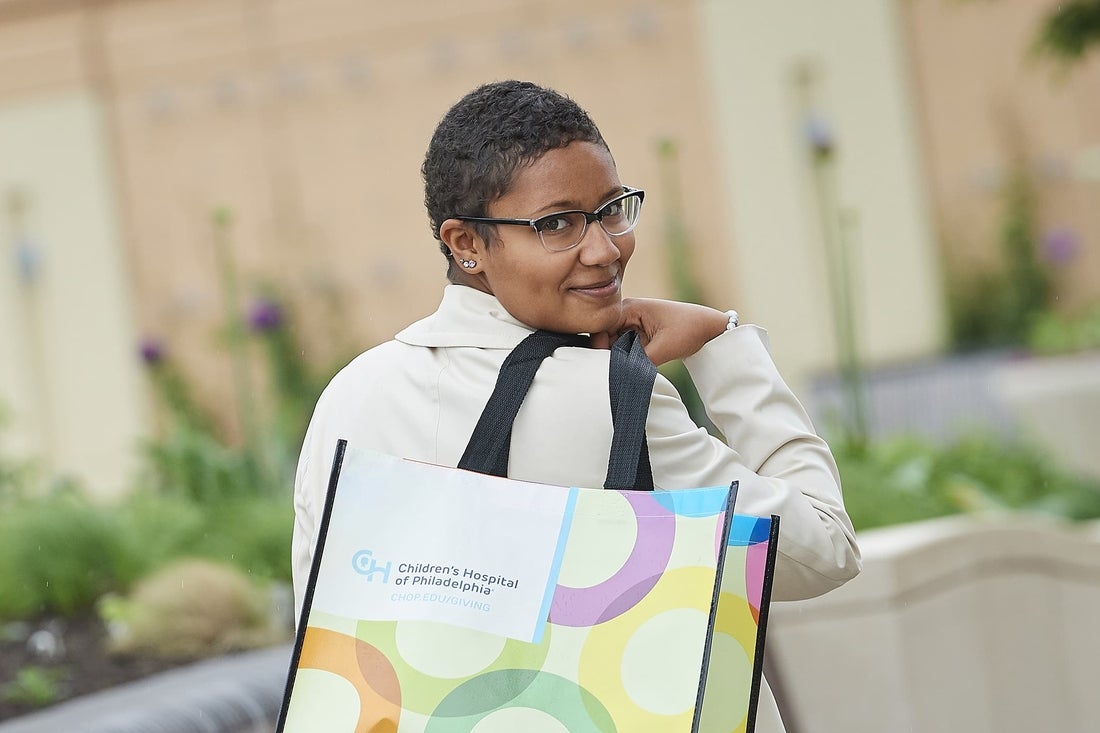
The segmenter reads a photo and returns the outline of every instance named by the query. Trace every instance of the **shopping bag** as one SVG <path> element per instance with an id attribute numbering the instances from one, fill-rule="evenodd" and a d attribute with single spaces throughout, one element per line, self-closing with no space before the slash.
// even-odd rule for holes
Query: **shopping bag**
<path id="1" fill-rule="evenodd" d="M 731 524 L 720 583 L 720 590 L 710 644 L 705 690 L 700 717 L 699 733 L 753 733 L 762 677 L 767 619 L 779 532 L 779 516 L 759 517 L 735 514 Z"/>
<path id="2" fill-rule="evenodd" d="M 467 471 L 420 464 L 339 444 L 277 731 L 382 731 L 434 733 L 512 731 L 676 732 L 752 730 L 777 521 L 734 516 L 736 486 L 668 491 L 632 490 L 617 484 L 652 486 L 643 427 L 653 376 L 641 375 L 643 400 L 635 399 L 632 388 L 615 390 L 618 355 L 612 361 L 615 437 L 605 490 L 527 484 L 505 478 L 509 439 L 500 440 L 500 424 L 509 427 L 540 360 L 517 348 L 510 373 L 506 367 L 463 460 Z M 539 346 L 548 354 L 554 340 Z"/>

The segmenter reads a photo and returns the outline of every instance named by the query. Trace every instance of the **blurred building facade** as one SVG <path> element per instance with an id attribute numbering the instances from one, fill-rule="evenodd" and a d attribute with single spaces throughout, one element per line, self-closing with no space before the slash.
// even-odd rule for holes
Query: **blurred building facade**
<path id="1" fill-rule="evenodd" d="M 828 229 L 814 183 L 814 156 L 827 151 L 835 213 L 844 215 L 852 316 L 860 350 L 871 364 L 934 355 L 944 345 L 943 267 L 961 257 L 991 258 L 998 214 L 996 186 L 1017 149 L 996 144 L 1003 109 L 1013 107 L 1039 174 L 1051 180 L 1050 224 L 1074 229 L 1085 243 L 1100 238 L 1087 184 L 1072 176 L 1083 149 L 1100 138 L 1100 104 L 1083 93 L 1098 71 L 1089 65 L 1059 87 L 1045 70 L 1022 67 L 1027 32 L 1051 3 L 1027 0 L 962 5 L 944 0 L 814 2 L 807 0 L 731 3 L 720 0 L 476 0 L 458 5 L 441 0 L 406 4 L 329 0 L 0 0 L 0 193 L 7 202 L 0 234 L 0 397 L 15 419 L 9 434 L 17 450 L 46 457 L 52 469 L 80 474 L 101 494 L 121 490 L 129 478 L 136 439 L 149 429 L 152 414 L 137 355 L 140 340 L 155 339 L 192 378 L 202 401 L 232 405 L 230 370 L 221 341 L 229 276 L 248 294 L 272 282 L 290 297 L 309 358 L 320 361 L 377 343 L 436 306 L 445 269 L 423 213 L 419 166 L 431 129 L 448 106 L 478 82 L 525 77 L 567 92 L 591 112 L 614 151 L 623 181 L 649 191 L 626 294 L 674 296 L 683 288 L 669 275 L 685 257 L 669 236 L 689 243 L 689 269 L 702 300 L 769 327 L 777 363 L 795 385 L 837 364 L 836 327 L 829 287 Z M 1095 250 L 1083 248 L 1065 297 L 1081 301 L 1098 296 L 1100 267 Z M 213 211 L 221 209 L 233 220 L 226 241 L 214 235 Z"/>

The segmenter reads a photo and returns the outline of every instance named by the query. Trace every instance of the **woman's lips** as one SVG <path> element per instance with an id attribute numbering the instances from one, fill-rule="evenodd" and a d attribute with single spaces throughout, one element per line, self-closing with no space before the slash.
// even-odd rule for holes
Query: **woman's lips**
<path id="1" fill-rule="evenodd" d="M 605 297 L 616 294 L 619 289 L 619 282 L 618 277 L 613 277 L 608 280 L 588 285 L 574 287 L 571 289 L 580 294 L 592 297 Z"/>

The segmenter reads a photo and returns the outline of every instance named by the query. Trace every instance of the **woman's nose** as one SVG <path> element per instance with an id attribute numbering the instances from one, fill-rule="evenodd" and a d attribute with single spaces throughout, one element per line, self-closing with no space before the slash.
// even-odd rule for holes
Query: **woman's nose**
<path id="1" fill-rule="evenodd" d="M 616 261 L 622 256 L 614 237 L 608 234 L 597 221 L 590 224 L 587 228 L 578 247 L 580 251 L 580 259 L 583 264 L 603 266 Z"/>

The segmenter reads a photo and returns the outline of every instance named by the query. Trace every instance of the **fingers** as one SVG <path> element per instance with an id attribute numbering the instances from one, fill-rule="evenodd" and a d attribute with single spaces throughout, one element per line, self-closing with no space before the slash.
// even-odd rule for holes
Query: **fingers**
<path id="1" fill-rule="evenodd" d="M 610 349 L 612 345 L 617 337 L 617 335 L 610 332 L 601 332 L 591 334 L 591 347 L 598 349 Z"/>
<path id="2" fill-rule="evenodd" d="M 648 339 L 642 324 L 642 314 L 645 307 L 639 303 L 639 299 L 629 298 L 624 298 L 622 302 L 622 308 L 619 322 L 612 328 L 603 332 L 591 334 L 591 343 L 594 348 L 609 349 L 623 333 L 632 330 L 638 332 L 643 339 L 643 345 Z"/>
<path id="3" fill-rule="evenodd" d="M 658 365 L 694 354 L 708 341 L 724 332 L 728 317 L 724 313 L 705 306 L 668 300 L 637 298 L 625 298 L 622 302 L 622 314 L 619 322 L 613 329 L 592 335 L 592 347 L 609 349 L 622 333 L 631 330 L 637 332 L 650 359 Z"/>
<path id="4" fill-rule="evenodd" d="M 724 332 L 728 318 L 724 313 L 708 307 L 689 303 L 654 299 L 624 299 L 624 315 L 623 320 L 625 327 L 638 331 L 642 338 L 646 353 L 654 363 L 659 365 L 677 359 L 682 359 L 695 353 L 708 341 Z"/>

